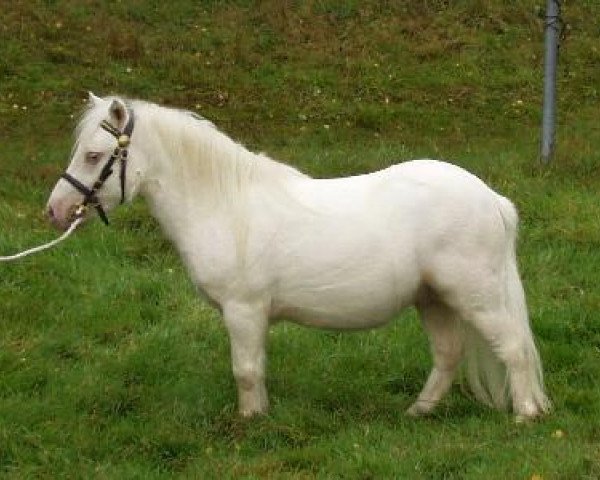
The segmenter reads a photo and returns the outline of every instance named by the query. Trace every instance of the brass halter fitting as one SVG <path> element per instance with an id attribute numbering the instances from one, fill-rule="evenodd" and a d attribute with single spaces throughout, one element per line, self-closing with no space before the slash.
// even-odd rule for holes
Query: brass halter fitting
<path id="1" fill-rule="evenodd" d="M 121 148 L 126 148 L 128 145 L 129 147 L 130 139 L 129 135 L 123 134 L 118 137 L 118 146 Z"/>
<path id="2" fill-rule="evenodd" d="M 86 212 L 88 208 L 88 206 L 83 204 L 79 204 L 74 212 L 74 215 L 77 217 L 83 216 Z"/>
<path id="3" fill-rule="evenodd" d="M 88 209 L 88 204 L 79 203 L 79 204 L 74 205 L 70 210 L 68 216 L 69 221 L 72 222 L 79 218 L 83 217 L 86 213 Z"/>

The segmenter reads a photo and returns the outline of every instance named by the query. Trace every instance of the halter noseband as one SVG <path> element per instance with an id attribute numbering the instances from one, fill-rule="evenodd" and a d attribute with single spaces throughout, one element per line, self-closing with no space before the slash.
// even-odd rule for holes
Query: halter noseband
<path id="1" fill-rule="evenodd" d="M 71 175 L 65 172 L 60 177 L 66 180 L 77 190 L 84 195 L 83 201 L 76 206 L 75 215 L 80 217 L 88 206 L 93 206 L 102 220 L 107 226 L 109 223 L 107 216 L 96 194 L 113 172 L 112 168 L 115 161 L 120 160 L 120 181 L 121 193 L 120 204 L 124 203 L 125 197 L 126 168 L 128 152 L 127 148 L 129 144 L 134 125 L 134 115 L 132 110 L 128 108 L 128 121 L 122 132 L 105 120 L 101 122 L 100 126 L 117 139 L 118 144 L 113 153 L 102 169 L 98 178 L 90 189 Z"/>

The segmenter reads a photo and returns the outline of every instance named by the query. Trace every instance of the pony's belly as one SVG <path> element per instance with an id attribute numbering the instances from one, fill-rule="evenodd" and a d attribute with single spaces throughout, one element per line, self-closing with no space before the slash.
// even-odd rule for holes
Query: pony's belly
<path id="1" fill-rule="evenodd" d="M 320 235 L 314 234 L 303 240 L 306 248 L 300 254 L 283 256 L 284 260 L 279 263 L 272 291 L 272 304 L 274 308 L 274 316 L 281 316 L 305 325 L 335 329 L 363 329 L 383 325 L 404 307 L 413 303 L 420 284 L 417 264 L 411 252 L 397 252 L 382 233 L 374 233 L 372 228 L 335 236 L 324 226 Z M 300 248 L 291 251 L 300 253 Z"/>
<path id="2" fill-rule="evenodd" d="M 281 315 L 281 318 L 292 321 L 301 325 L 318 328 L 337 330 L 360 330 L 374 328 L 384 325 L 389 322 L 393 315 L 392 314 L 382 315 L 377 315 L 371 314 L 362 316 L 358 316 L 353 312 L 347 315 L 339 315 L 308 310 L 309 309 L 290 309 Z"/>
<path id="3" fill-rule="evenodd" d="M 403 308 L 413 303 L 413 294 L 406 292 L 402 298 L 395 294 L 389 287 L 374 291 L 367 288 L 359 291 L 342 290 L 323 292 L 297 292 L 274 300 L 272 313 L 274 317 L 284 318 L 306 326 L 340 330 L 352 330 L 373 328 L 386 324 Z"/>

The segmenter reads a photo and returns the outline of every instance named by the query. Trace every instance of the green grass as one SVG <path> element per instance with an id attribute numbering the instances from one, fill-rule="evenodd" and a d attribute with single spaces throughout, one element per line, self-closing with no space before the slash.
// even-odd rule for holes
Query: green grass
<path id="1" fill-rule="evenodd" d="M 103 2 L 17 2 L 0 14 L 0 255 L 54 238 L 41 213 L 49 192 L 68 159 L 73 129 L 88 89 L 100 95 L 114 92 L 197 110 L 235 138 L 317 176 L 337 176 L 372 171 L 398 161 L 423 156 L 448 159 L 471 170 L 516 203 L 522 216 L 519 255 L 533 326 L 541 351 L 555 412 L 538 423 L 516 426 L 511 417 L 479 406 L 456 386 L 432 418 L 417 420 L 402 415 L 425 381 L 430 364 L 427 343 L 413 311 L 382 330 L 345 335 L 278 324 L 270 334 L 268 383 L 273 407 L 269 416 L 245 422 L 237 417 L 226 333 L 217 312 L 197 297 L 181 264 L 141 202 L 115 212 L 110 229 L 95 221 L 55 250 L 0 268 L 0 478 L 195 478 L 431 478 L 600 479 L 600 295 L 597 284 L 600 261 L 598 86 L 600 82 L 599 7 L 595 1 L 564 2 L 564 16 L 570 27 L 560 54 L 558 148 L 553 166 L 543 169 L 537 164 L 543 63 L 543 1 L 503 2 L 499 0 L 442 2 L 305 1 Z"/>

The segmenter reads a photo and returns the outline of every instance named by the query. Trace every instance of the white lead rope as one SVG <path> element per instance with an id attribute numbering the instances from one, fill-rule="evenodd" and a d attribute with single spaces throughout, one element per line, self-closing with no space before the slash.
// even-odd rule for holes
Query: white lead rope
<path id="1" fill-rule="evenodd" d="M 9 256 L 0 256 L 0 262 L 14 261 L 29 255 L 35 253 L 48 249 L 54 246 L 67 238 L 79 225 L 83 221 L 83 217 L 79 216 L 74 220 L 66 231 L 58 238 L 48 243 L 35 247 L 13 255 Z"/>

